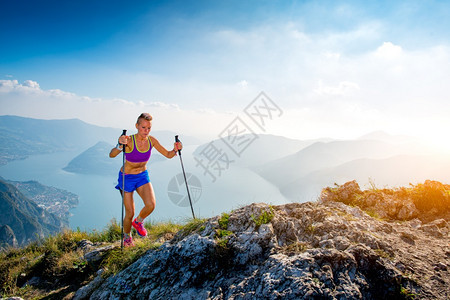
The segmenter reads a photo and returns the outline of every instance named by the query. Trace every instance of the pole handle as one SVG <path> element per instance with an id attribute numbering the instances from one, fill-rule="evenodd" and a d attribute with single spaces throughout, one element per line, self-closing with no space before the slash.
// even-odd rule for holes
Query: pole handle
<path id="1" fill-rule="evenodd" d="M 179 137 L 178 139 L 178 135 L 176 135 L 175 138 L 175 142 L 180 142 Z M 178 153 L 180 155 L 181 155 L 181 151 L 179 148 Z"/>
<path id="2" fill-rule="evenodd" d="M 121 135 L 122 136 L 126 135 L 127 130 L 125 129 L 123 129 L 123 131 Z M 121 145 L 122 145 L 122 144 L 121 143 Z"/>

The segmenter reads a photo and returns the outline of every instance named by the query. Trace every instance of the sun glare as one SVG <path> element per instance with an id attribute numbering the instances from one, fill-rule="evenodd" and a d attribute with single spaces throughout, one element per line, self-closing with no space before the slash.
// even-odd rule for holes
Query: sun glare
<path id="1" fill-rule="evenodd" d="M 425 144 L 431 148 L 431 149 L 443 154 L 447 154 L 450 155 L 450 139 L 445 135 L 443 134 L 431 133 L 423 139 Z"/>

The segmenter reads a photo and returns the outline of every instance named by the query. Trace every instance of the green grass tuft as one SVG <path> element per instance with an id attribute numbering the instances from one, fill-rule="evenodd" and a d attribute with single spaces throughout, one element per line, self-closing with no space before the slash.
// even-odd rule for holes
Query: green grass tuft
<path id="1" fill-rule="evenodd" d="M 223 213 L 219 219 L 218 221 L 220 229 L 222 229 L 226 230 L 228 226 L 229 220 L 230 215 L 226 213 Z"/>
<path id="2" fill-rule="evenodd" d="M 266 224 L 270 223 L 274 216 L 275 215 L 274 210 L 272 206 L 270 206 L 269 209 L 269 211 L 263 211 L 260 215 L 256 217 L 253 215 L 251 215 L 251 217 L 255 224 L 256 228 L 259 228 L 262 224 Z"/>
<path id="3" fill-rule="evenodd" d="M 224 238 L 233 234 L 233 232 L 231 231 L 226 230 L 222 229 L 219 229 L 216 231 L 215 238 L 221 239 L 219 238 Z"/>

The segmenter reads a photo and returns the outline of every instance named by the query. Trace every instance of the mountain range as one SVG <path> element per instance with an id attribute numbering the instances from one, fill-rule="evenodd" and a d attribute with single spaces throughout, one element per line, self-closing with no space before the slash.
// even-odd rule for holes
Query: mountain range
<path id="1" fill-rule="evenodd" d="M 15 159 L 23 159 L 32 154 L 52 153 L 77 149 L 83 149 L 96 143 L 100 140 L 111 141 L 117 138 L 119 130 L 110 128 L 96 126 L 88 124 L 77 119 L 63 120 L 42 120 L 8 115 L 6 116 L 0 116 L 0 138 L 8 142 L 4 146 L 0 154 L 0 164 L 4 164 Z"/>
<path id="2" fill-rule="evenodd" d="M 380 188 L 413 184 L 424 181 L 431 178 L 435 180 L 446 182 L 450 182 L 450 159 L 448 156 L 436 155 L 396 155 L 391 157 L 380 159 L 366 158 L 356 159 L 336 166 L 314 171 L 285 185 L 280 188 L 283 195 L 291 199 L 303 202 L 309 196 L 316 195 L 323 187 L 351 180 L 356 180 L 365 184 Z"/>
<path id="3" fill-rule="evenodd" d="M 328 143 L 320 142 L 315 143 L 301 150 L 296 153 L 268 163 L 263 165 L 255 170 L 269 181 L 280 186 L 293 182 L 312 172 L 340 165 L 352 161 L 365 158 L 370 159 L 379 159 L 386 158 L 401 154 L 418 152 L 416 147 L 405 144 L 397 145 L 375 140 L 356 140 L 352 141 L 333 141 Z"/>
<path id="4" fill-rule="evenodd" d="M 327 138 L 308 140 L 298 140 L 274 135 L 262 134 L 250 137 L 244 135 L 239 137 L 239 141 L 247 141 L 252 138 L 247 147 L 237 154 L 233 150 L 229 140 L 219 138 L 211 141 L 205 142 L 189 136 L 181 136 L 184 145 L 183 160 L 186 171 L 199 179 L 201 186 L 191 187 L 198 191 L 194 200 L 194 208 L 199 215 L 209 216 L 256 201 L 263 201 L 275 204 L 282 204 L 292 202 L 303 202 L 317 199 L 323 187 L 343 183 L 349 180 L 357 180 L 361 185 L 374 184 L 380 187 L 404 185 L 430 179 L 445 182 L 450 182 L 450 157 L 446 155 L 438 155 L 427 147 L 411 137 L 390 135 L 384 132 L 374 132 L 352 140 L 335 140 Z M 16 146 L 9 149 L 8 155 L 16 155 L 23 144 L 30 145 L 26 153 L 39 153 L 44 149 L 54 151 L 65 151 L 70 148 L 79 149 L 72 159 L 60 168 L 68 172 L 90 175 L 96 175 L 111 178 L 111 187 L 122 162 L 121 158 L 111 159 L 107 156 L 121 130 L 90 125 L 78 120 L 40 120 L 9 116 L 0 116 L 0 126 Z M 169 218 L 188 217 L 190 211 L 171 202 L 168 195 L 167 185 L 181 170 L 178 158 L 168 160 L 160 156 L 155 152 L 148 164 L 158 202 L 155 218 Z M 176 133 L 167 131 L 151 132 L 165 147 L 171 147 Z M 221 159 L 211 160 L 205 170 L 198 161 L 213 158 L 207 151 L 213 145 Z M 60 139 L 62 144 L 42 148 L 45 144 Z M 86 204 L 91 202 L 98 199 L 85 199 Z M 222 156 L 227 156 L 229 160 L 224 160 Z M 98 184 L 93 181 L 96 189 Z"/>
<path id="5" fill-rule="evenodd" d="M 237 155 L 233 151 L 233 143 L 224 138 L 225 139 L 216 139 L 204 144 L 198 146 L 193 153 L 194 156 L 201 156 L 201 153 L 211 144 L 215 145 L 215 147 L 220 148 L 222 152 L 230 156 L 235 164 L 244 167 L 248 167 L 252 168 L 257 167 L 264 163 L 277 160 L 290 155 L 317 142 L 327 142 L 333 140 L 326 138 L 310 140 L 299 140 L 278 136 L 266 134 L 262 134 L 255 136 L 246 134 L 239 137 L 240 140 L 245 141 L 249 141 L 248 146 Z M 236 141 L 234 144 L 238 147 L 240 142 Z"/>
<path id="6" fill-rule="evenodd" d="M 340 183 L 355 179 L 361 183 L 374 183 L 384 186 L 390 186 L 407 184 L 411 182 L 417 182 L 432 178 L 438 180 L 446 181 L 450 180 L 450 170 L 444 167 L 450 165 L 450 156 L 436 155 L 426 147 L 418 143 L 404 138 L 402 142 L 391 142 L 361 139 L 346 141 L 317 142 L 291 155 L 267 163 L 252 169 L 268 181 L 276 185 L 284 196 L 293 201 L 306 201 L 313 200 L 324 186 Z"/>

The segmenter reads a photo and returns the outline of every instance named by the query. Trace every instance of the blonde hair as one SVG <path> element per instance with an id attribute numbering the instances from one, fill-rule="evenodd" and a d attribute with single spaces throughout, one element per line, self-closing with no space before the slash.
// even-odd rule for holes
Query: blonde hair
<path id="1" fill-rule="evenodd" d="M 140 113 L 142 114 L 138 117 L 137 122 L 138 125 L 140 121 L 142 119 L 149 121 L 152 121 L 152 116 L 148 113 Z"/>

